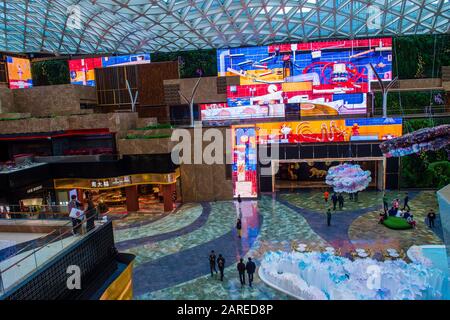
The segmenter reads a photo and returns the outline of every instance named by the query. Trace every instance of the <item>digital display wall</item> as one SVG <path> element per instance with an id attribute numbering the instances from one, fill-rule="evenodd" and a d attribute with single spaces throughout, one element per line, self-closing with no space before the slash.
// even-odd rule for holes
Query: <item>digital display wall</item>
<path id="1" fill-rule="evenodd" d="M 201 117 L 202 121 L 226 120 L 249 119 L 256 119 L 280 117 L 284 117 L 284 105 L 280 104 L 275 104 L 263 106 L 257 105 L 238 106 L 230 105 L 226 103 L 219 103 L 215 104 L 200 104 L 201 113 Z"/>
<path id="2" fill-rule="evenodd" d="M 302 116 L 365 114 L 367 105 L 367 94 L 370 89 L 370 82 L 377 80 L 369 66 L 371 62 L 383 80 L 392 80 L 392 38 L 378 38 L 363 40 L 346 40 L 292 44 L 285 44 L 257 47 L 237 48 L 218 50 L 218 76 L 240 76 L 240 81 L 239 85 L 228 87 L 228 106 L 261 104 L 265 105 L 275 103 L 299 103 Z"/>
<path id="3" fill-rule="evenodd" d="M 33 85 L 32 81 L 31 68 L 30 60 L 22 58 L 13 57 L 7 56 L 6 59 L 8 71 L 9 85 L 9 89 L 31 88 Z"/>
<path id="4" fill-rule="evenodd" d="M 150 54 L 133 54 L 135 55 L 114 56 L 69 60 L 70 79 L 72 84 L 80 85 L 95 86 L 95 68 L 112 67 L 112 66 L 129 65 L 144 63 L 150 63 Z"/>
<path id="5" fill-rule="evenodd" d="M 356 141 L 375 141 L 391 139 L 402 135 L 402 118 L 389 119 L 379 118 L 363 118 L 361 119 L 346 119 L 307 121 L 269 123 L 260 123 L 256 124 L 257 141 L 261 144 L 282 143 L 310 143 L 333 142 Z"/>
<path id="6" fill-rule="evenodd" d="M 258 193 L 257 186 L 257 158 L 256 135 L 256 131 L 254 126 L 247 127 L 241 126 L 232 126 L 232 133 L 233 162 L 232 166 L 233 186 L 234 198 L 239 195 L 243 198 L 256 198 Z"/>

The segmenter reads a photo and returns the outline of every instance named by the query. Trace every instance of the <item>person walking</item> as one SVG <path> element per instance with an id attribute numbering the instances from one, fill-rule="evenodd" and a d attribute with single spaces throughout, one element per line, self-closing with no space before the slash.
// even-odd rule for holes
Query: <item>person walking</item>
<path id="1" fill-rule="evenodd" d="M 79 219 L 72 214 L 72 210 L 82 210 L 82 203 L 77 200 L 77 196 L 72 194 L 71 199 L 71 200 L 68 204 L 69 215 L 70 215 L 72 223 L 72 233 L 73 235 L 77 235 L 81 233 L 82 221 L 83 220 Z"/>
<path id="2" fill-rule="evenodd" d="M 327 216 L 327 226 L 330 226 L 331 224 L 331 211 L 332 210 L 328 209 L 326 214 Z"/>
<path id="3" fill-rule="evenodd" d="M 220 253 L 217 260 L 217 264 L 220 274 L 220 280 L 223 281 L 224 276 L 225 260 L 225 259 Z"/>
<path id="4" fill-rule="evenodd" d="M 236 224 L 236 228 L 239 239 L 240 238 L 242 237 L 242 223 L 240 218 L 238 218 Z"/>
<path id="5" fill-rule="evenodd" d="M 338 201 L 338 195 L 337 197 L 336 193 L 333 193 L 332 197 L 330 198 L 332 198 L 333 208 L 334 212 L 336 210 L 336 206 Z"/>
<path id="6" fill-rule="evenodd" d="M 216 256 L 214 250 L 212 250 L 209 256 L 209 263 L 210 267 L 211 277 L 213 277 L 213 272 L 218 273 L 216 269 Z"/>
<path id="7" fill-rule="evenodd" d="M 383 207 L 385 212 L 387 212 L 389 209 L 388 202 L 388 198 L 385 192 L 384 192 L 382 200 L 383 202 Z"/>
<path id="8" fill-rule="evenodd" d="M 344 206 L 344 198 L 342 194 L 343 193 L 339 193 L 338 197 L 339 209 L 342 210 Z"/>
<path id="9" fill-rule="evenodd" d="M 237 200 L 240 208 L 242 200 L 241 197 L 241 196 L 242 195 L 238 194 Z"/>
<path id="10" fill-rule="evenodd" d="M 409 208 L 407 209 L 410 210 L 409 203 L 408 205 L 409 201 L 409 196 L 408 192 L 406 192 L 404 200 L 404 203 L 403 210 L 405 210 L 405 208 Z"/>
<path id="11" fill-rule="evenodd" d="M 248 274 L 249 286 L 252 287 L 253 277 L 254 274 L 256 270 L 256 266 L 254 262 L 252 260 L 250 256 L 246 265 L 246 269 Z"/>
<path id="12" fill-rule="evenodd" d="M 327 203 L 329 198 L 329 192 L 327 191 L 325 191 L 323 195 L 324 197 L 325 202 Z"/>
<path id="13" fill-rule="evenodd" d="M 245 261 L 241 258 L 237 265 L 237 268 L 239 275 L 241 286 L 244 286 L 245 284 L 245 276 L 246 266 L 243 261 Z"/>
<path id="14" fill-rule="evenodd" d="M 435 214 L 434 210 L 431 209 L 427 215 L 429 226 L 430 228 L 434 228 L 435 225 L 434 222 L 436 218 L 436 214 Z"/>

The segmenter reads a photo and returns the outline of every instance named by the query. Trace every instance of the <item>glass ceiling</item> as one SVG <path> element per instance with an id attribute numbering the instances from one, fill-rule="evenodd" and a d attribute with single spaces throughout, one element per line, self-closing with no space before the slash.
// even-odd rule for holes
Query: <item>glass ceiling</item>
<path id="1" fill-rule="evenodd" d="M 0 51 L 25 52 L 45 52 L 65 54 L 88 53 L 124 53 L 187 50 L 259 45 L 277 42 L 304 41 L 331 38 L 349 38 L 394 35 L 449 33 L 450 0 L 293 0 L 96 0 L 2 0 L 0 4 Z"/>

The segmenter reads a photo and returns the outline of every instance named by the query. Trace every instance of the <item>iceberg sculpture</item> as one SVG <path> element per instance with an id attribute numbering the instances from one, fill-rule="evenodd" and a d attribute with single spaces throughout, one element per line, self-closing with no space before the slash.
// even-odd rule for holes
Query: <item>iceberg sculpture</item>
<path id="1" fill-rule="evenodd" d="M 317 300 L 393 300 L 442 299 L 442 294 L 438 288 L 442 288 L 445 278 L 443 271 L 417 263 L 407 263 L 402 260 L 378 261 L 371 258 L 352 260 L 325 252 L 311 252 L 307 253 L 291 252 L 268 252 L 264 257 L 258 272 L 262 281 L 278 290 L 290 295 L 298 299 Z"/>

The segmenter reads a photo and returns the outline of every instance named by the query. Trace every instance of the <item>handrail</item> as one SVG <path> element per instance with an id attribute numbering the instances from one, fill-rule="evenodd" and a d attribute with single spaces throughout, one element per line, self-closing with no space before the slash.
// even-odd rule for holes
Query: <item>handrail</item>
<path id="1" fill-rule="evenodd" d="M 45 235 L 38 238 L 33 239 L 31 242 L 21 249 L 13 254 L 13 255 L 9 257 L 7 258 L 11 258 L 18 255 L 19 254 L 25 251 L 27 251 L 26 249 L 32 245 L 37 241 L 46 237 L 47 237 L 56 232 L 56 229 L 54 230 L 48 234 Z M 65 226 L 64 224 L 63 226 Z"/>
<path id="2" fill-rule="evenodd" d="M 60 238 L 70 232 L 68 231 L 67 231 L 62 234 L 61 234 L 56 238 L 44 244 L 40 247 L 36 249 L 28 255 L 27 255 L 14 263 L 3 270 L 0 270 L 1 272 L 1 274 L 3 274 L 10 269 L 26 259 L 35 254 L 42 249 L 48 245 L 56 241 Z M 84 220 L 78 224 L 73 227 L 75 228 L 83 225 L 83 223 L 88 221 L 89 219 L 93 219 L 97 216 L 95 215 L 93 215 L 93 216 L 89 218 Z M 71 229 L 70 234 L 72 231 Z"/>

